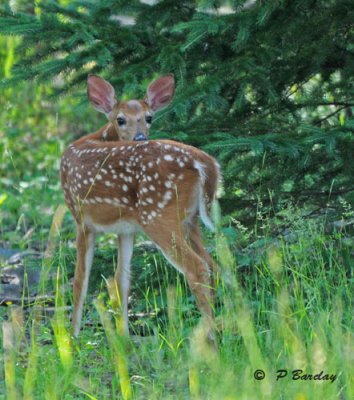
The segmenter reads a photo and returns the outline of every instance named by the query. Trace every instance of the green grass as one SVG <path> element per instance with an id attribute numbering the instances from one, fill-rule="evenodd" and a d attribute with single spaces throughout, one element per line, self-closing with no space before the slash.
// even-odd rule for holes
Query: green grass
<path id="1" fill-rule="evenodd" d="M 86 324 L 78 340 L 71 337 L 68 311 L 63 307 L 71 302 L 71 293 L 67 289 L 75 254 L 68 247 L 72 225 L 65 222 L 61 231 L 59 250 L 45 266 L 54 272 L 55 310 L 53 315 L 43 316 L 34 306 L 24 312 L 21 308 L 11 307 L 1 313 L 9 318 L 2 323 L 0 368 L 0 398 L 12 400 L 17 398 L 36 399 L 260 399 L 354 399 L 353 383 L 352 292 L 352 266 L 349 259 L 354 245 L 343 232 L 325 233 L 325 216 L 320 221 L 306 220 L 293 211 L 287 216 L 292 239 L 266 234 L 255 236 L 261 222 L 264 232 L 271 232 L 271 222 L 266 220 L 258 221 L 254 231 L 235 229 L 235 223 L 220 229 L 216 237 L 209 237 L 208 244 L 219 264 L 216 311 L 219 330 L 218 339 L 219 355 L 215 354 L 206 341 L 202 323 L 184 279 L 167 266 L 158 253 L 138 252 L 134 262 L 131 309 L 140 315 L 131 319 L 132 340 L 120 336 L 120 315 L 117 311 L 114 286 L 108 279 L 109 291 L 100 275 L 111 276 L 115 260 L 110 236 L 101 237 L 97 247 L 90 295 L 86 304 Z M 335 380 L 304 380 L 304 376 L 318 374 L 322 373 L 322 377 L 335 375 Z M 259 381 L 253 377 L 256 370 L 264 370 L 265 378 Z M 302 379 L 293 379 L 293 370 L 302 370 Z M 278 370 L 287 370 L 287 376 L 277 380 Z M 232 241 L 235 234 L 243 245 L 244 249 Z"/>

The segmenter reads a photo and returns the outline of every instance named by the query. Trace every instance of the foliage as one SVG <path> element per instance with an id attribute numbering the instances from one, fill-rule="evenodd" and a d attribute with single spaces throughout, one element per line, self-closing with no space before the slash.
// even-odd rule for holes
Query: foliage
<path id="1" fill-rule="evenodd" d="M 353 31 L 354 9 L 350 0 L 313 1 L 308 0 L 265 2 L 261 1 L 247 2 L 240 0 L 229 2 L 228 13 L 221 13 L 223 2 L 197 1 L 164 1 L 152 2 L 104 0 L 99 2 L 84 0 L 65 2 L 51 0 L 39 3 L 35 13 L 15 11 L 5 7 L 0 18 L 0 33 L 7 35 L 19 36 L 23 39 L 18 50 L 23 55 L 16 64 L 12 78 L 6 80 L 6 86 L 25 79 L 34 79 L 38 82 L 49 82 L 59 77 L 65 81 L 52 94 L 75 93 L 83 88 L 88 72 L 107 76 L 121 93 L 139 95 L 146 84 L 157 73 L 174 72 L 178 83 L 176 97 L 172 106 L 161 114 L 155 125 L 155 137 L 168 136 L 201 146 L 218 157 L 222 164 L 228 190 L 222 203 L 225 211 L 232 213 L 242 209 L 244 218 L 254 215 L 254 202 L 259 199 L 273 211 L 281 208 L 289 198 L 323 207 L 329 200 L 335 202 L 339 195 L 353 200 L 351 149 L 353 145 Z M 135 24 L 126 25 L 133 17 Z"/>
<path id="2" fill-rule="evenodd" d="M 27 234 L 29 240 L 33 233 L 34 227 L 39 227 L 45 241 L 53 213 L 57 205 L 63 201 L 59 180 L 59 163 L 60 157 L 69 140 L 74 136 L 79 136 L 89 131 L 94 124 L 99 125 L 99 116 L 87 110 L 83 110 L 78 107 L 74 98 L 57 98 L 55 102 L 47 100 L 53 93 L 53 89 L 48 86 L 31 82 L 24 82 L 2 90 L 0 101 L 0 236 L 2 242 L 8 240 L 20 247 L 26 247 L 32 242 L 28 240 L 22 243 L 21 238 Z M 0 78 L 11 78 L 13 63 L 21 57 L 18 48 L 21 40 L 0 37 L 0 48 Z M 33 241 L 39 241 L 37 236 Z"/>

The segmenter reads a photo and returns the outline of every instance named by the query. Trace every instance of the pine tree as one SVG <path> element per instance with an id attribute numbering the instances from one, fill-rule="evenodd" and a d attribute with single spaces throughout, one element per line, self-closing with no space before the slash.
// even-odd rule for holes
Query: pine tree
<path id="1" fill-rule="evenodd" d="M 165 137 L 177 139 L 205 149 L 221 161 L 227 190 L 222 203 L 225 212 L 232 213 L 242 210 L 244 219 L 254 215 L 256 202 L 261 199 L 263 206 L 276 211 L 290 200 L 322 207 L 342 195 L 349 201 L 354 201 L 354 184 L 353 141 L 354 121 L 353 74 L 354 70 L 353 37 L 354 6 L 351 0 L 302 0 L 254 1 L 236 0 L 227 2 L 228 8 L 223 7 L 222 1 L 180 1 L 164 0 L 151 2 L 104 0 L 67 1 L 41 1 L 34 12 L 15 12 L 8 6 L 2 8 L 0 19 L 0 34 L 21 36 L 22 41 L 17 50 L 21 55 L 10 79 L 4 80 L 3 85 L 11 85 L 22 80 L 36 80 L 40 82 L 51 82 L 59 76 L 66 82 L 55 90 L 55 94 L 84 95 L 87 73 L 98 74 L 110 80 L 119 93 L 142 95 L 147 83 L 159 74 L 174 72 L 177 82 L 177 92 L 173 104 L 156 118 L 153 137 Z"/>

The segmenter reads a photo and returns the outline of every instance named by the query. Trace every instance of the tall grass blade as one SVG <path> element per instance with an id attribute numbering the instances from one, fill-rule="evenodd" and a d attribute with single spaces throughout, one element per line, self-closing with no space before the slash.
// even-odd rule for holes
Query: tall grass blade
<path id="1" fill-rule="evenodd" d="M 16 385 L 16 372 L 15 368 L 16 362 L 14 338 L 14 331 L 12 323 L 8 321 L 4 321 L 2 324 L 3 341 L 4 361 L 4 365 L 5 383 L 7 398 L 9 400 L 17 400 L 18 396 Z"/>
<path id="2" fill-rule="evenodd" d="M 123 330 L 122 316 L 120 311 L 116 316 L 116 330 L 114 327 L 102 299 L 98 298 L 94 303 L 97 310 L 106 335 L 111 354 L 116 375 L 119 382 L 123 399 L 128 400 L 132 398 L 132 392 L 127 359 L 125 351 L 125 340 L 120 334 Z M 109 294 L 113 297 L 113 301 L 111 300 L 115 307 L 120 304 L 119 298 L 113 293 L 117 292 L 117 288 L 111 280 L 108 284 Z"/>
<path id="3" fill-rule="evenodd" d="M 28 358 L 23 390 L 23 398 L 30 400 L 35 400 L 34 390 L 35 390 L 36 383 L 38 371 L 38 367 L 39 351 L 38 346 L 36 340 L 36 326 L 37 324 L 35 318 L 32 323 L 31 334 L 31 346 Z"/>

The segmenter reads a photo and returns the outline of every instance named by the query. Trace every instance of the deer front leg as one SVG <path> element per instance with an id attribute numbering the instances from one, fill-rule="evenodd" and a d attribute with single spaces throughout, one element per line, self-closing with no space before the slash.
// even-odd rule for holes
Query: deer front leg
<path id="1" fill-rule="evenodd" d="M 74 334 L 77 337 L 80 331 L 83 307 L 87 291 L 90 271 L 92 264 L 94 252 L 94 245 L 95 237 L 94 233 L 84 226 L 77 224 L 77 236 L 76 240 L 77 256 L 73 288 L 74 306 L 72 319 Z"/>
<path id="2" fill-rule="evenodd" d="M 118 258 L 118 265 L 117 270 L 115 276 L 117 283 L 119 300 L 122 311 L 124 324 L 124 332 L 127 336 L 129 335 L 128 320 L 128 298 L 130 286 L 130 280 L 131 260 L 133 252 L 134 240 L 134 234 L 121 234 L 118 238 L 118 245 L 119 249 Z"/>

